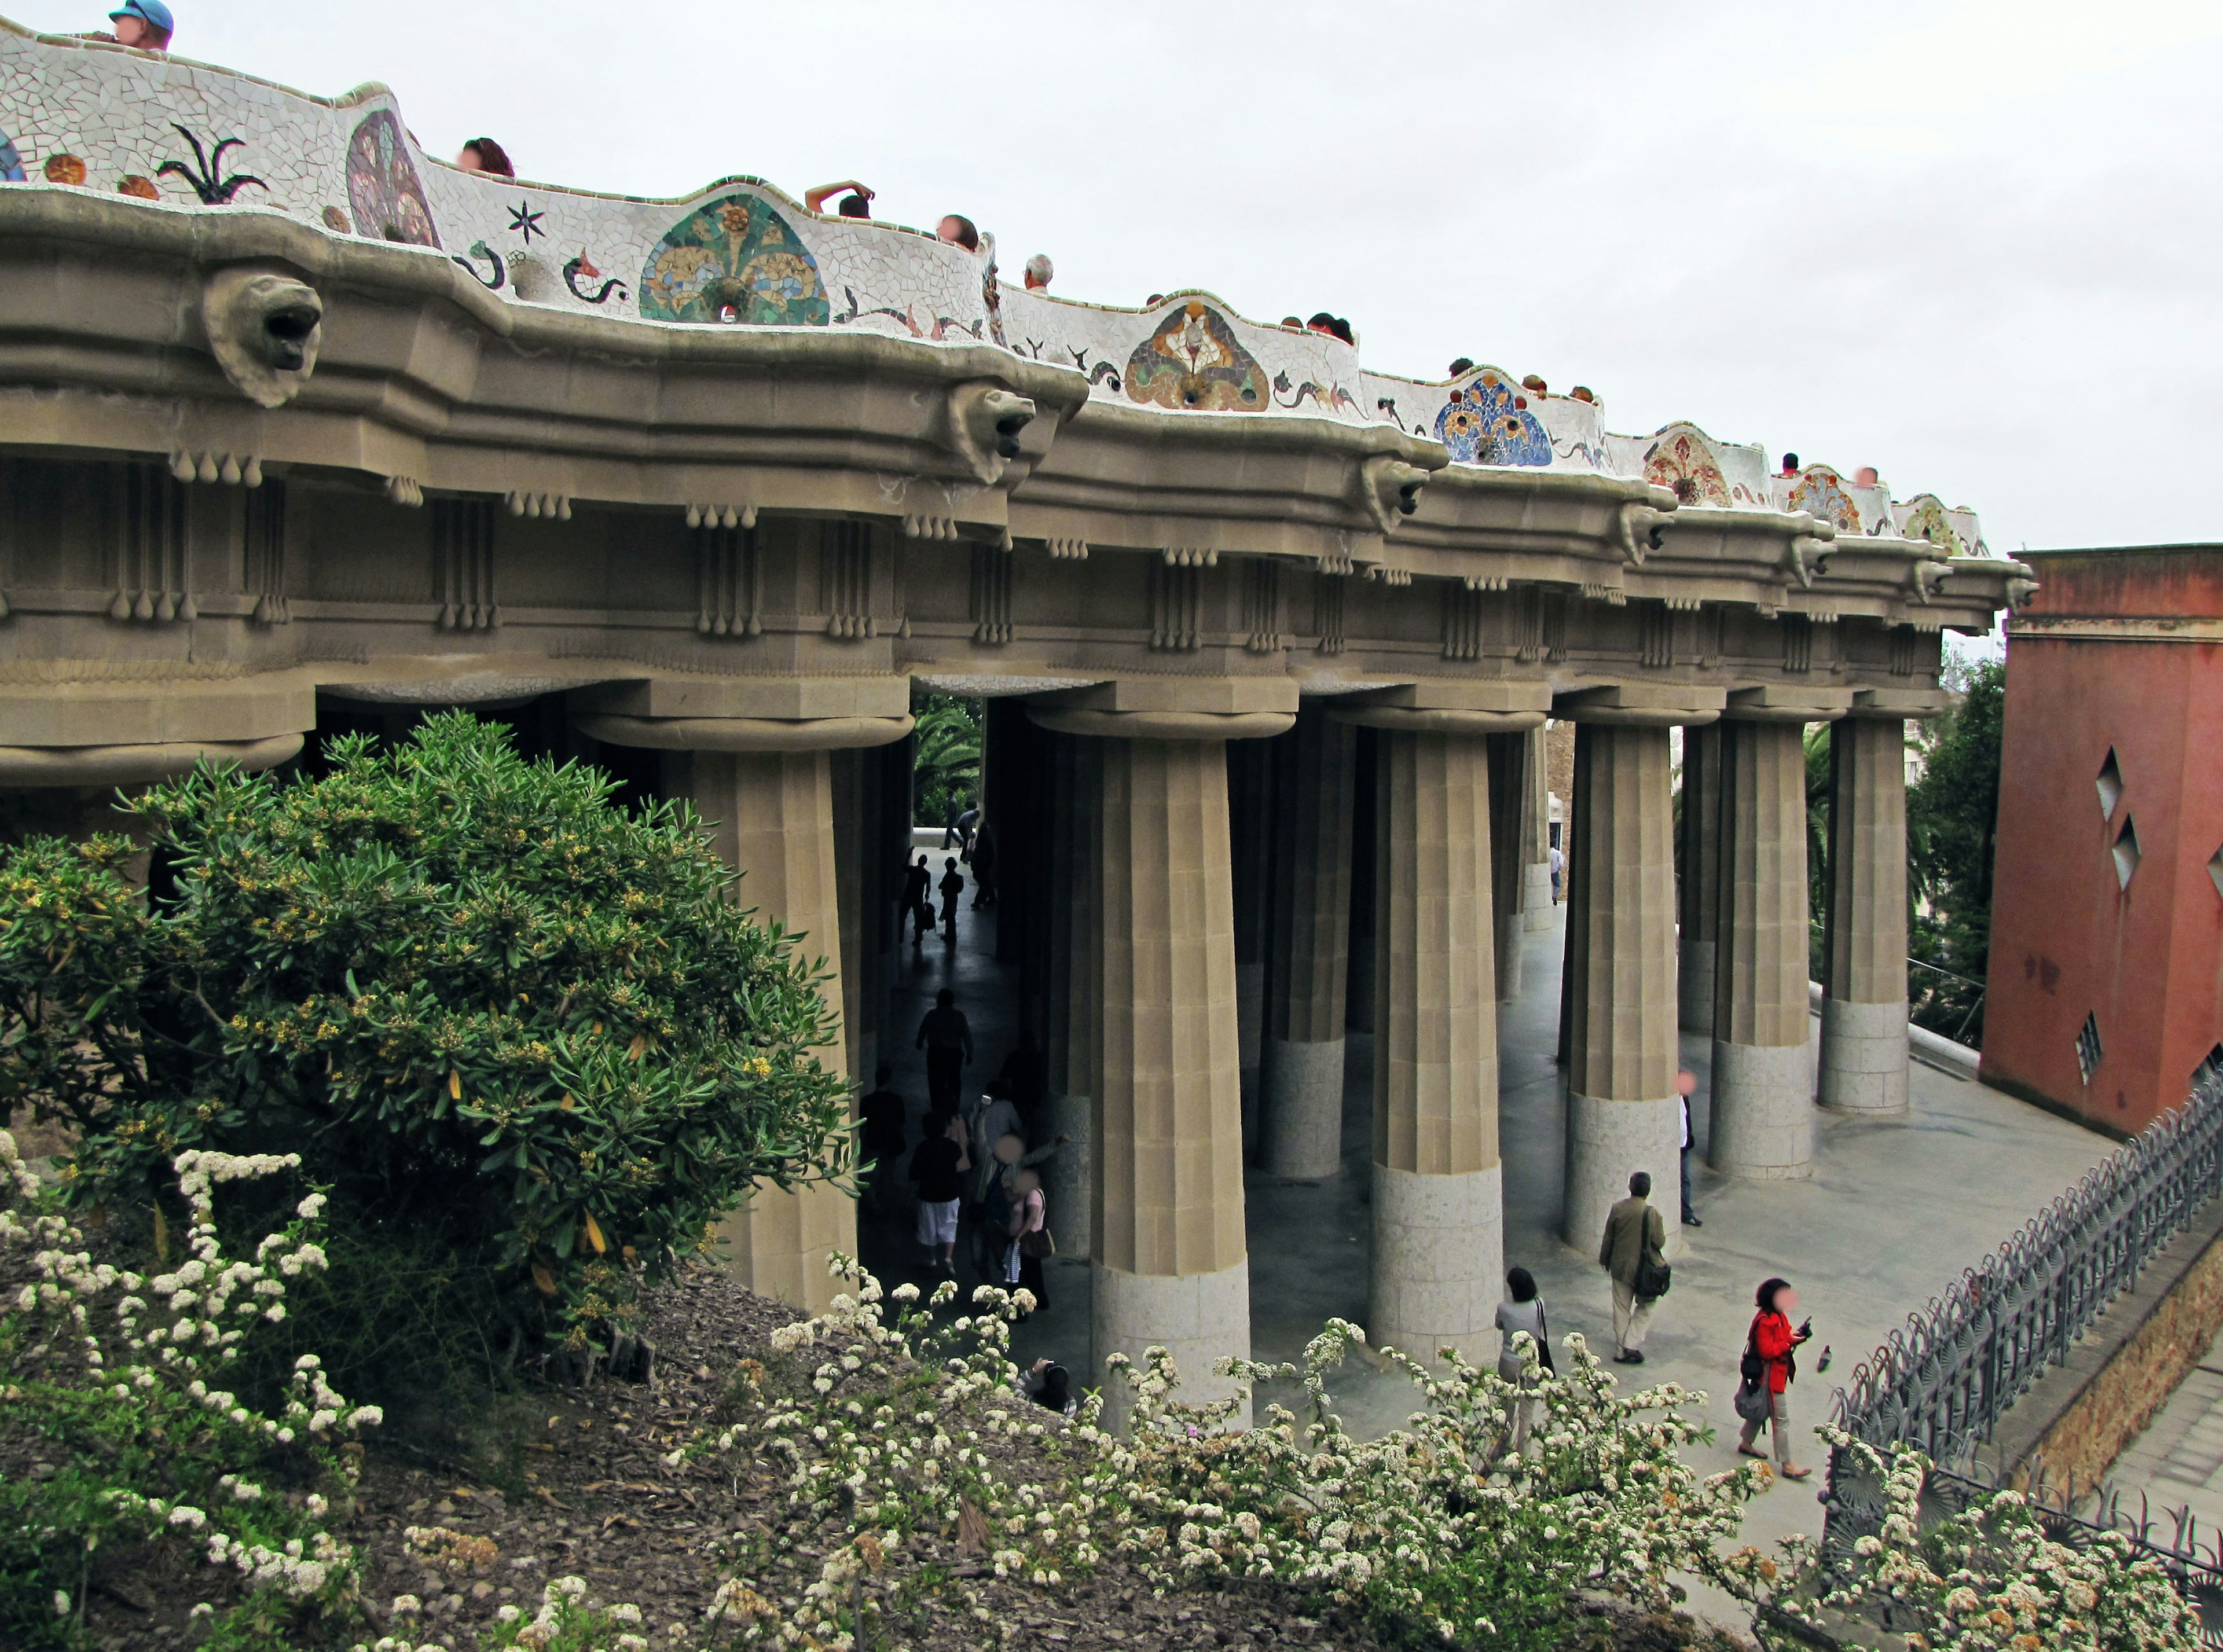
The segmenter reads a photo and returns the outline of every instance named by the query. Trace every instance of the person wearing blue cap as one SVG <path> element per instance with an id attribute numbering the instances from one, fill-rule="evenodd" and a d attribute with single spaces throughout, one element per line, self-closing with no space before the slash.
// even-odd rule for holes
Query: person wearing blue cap
<path id="1" fill-rule="evenodd" d="M 115 32 L 93 35 L 91 38 L 110 41 L 123 46 L 154 52 L 167 52 L 174 32 L 174 20 L 165 0 L 125 0 L 119 9 L 109 15 Z"/>

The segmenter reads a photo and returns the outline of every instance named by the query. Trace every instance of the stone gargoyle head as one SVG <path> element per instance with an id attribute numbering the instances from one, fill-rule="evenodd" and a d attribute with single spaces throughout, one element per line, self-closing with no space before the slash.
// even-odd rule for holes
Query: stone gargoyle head
<path id="1" fill-rule="evenodd" d="M 320 342 L 322 302 L 315 290 L 293 277 L 264 270 L 235 268 L 220 271 L 210 279 L 203 292 L 202 317 L 212 351 L 227 378 L 242 394 L 267 409 L 280 406 L 297 395 L 313 371 Z"/>
<path id="2" fill-rule="evenodd" d="M 1362 501 L 1382 533 L 1390 532 L 1400 517 L 1411 515 L 1417 510 L 1419 495 L 1429 479 L 1427 472 L 1389 455 L 1376 454 L 1365 458 L 1361 464 Z"/>
<path id="3" fill-rule="evenodd" d="M 1037 415 L 1035 402 L 992 384 L 976 382 L 954 386 L 948 394 L 949 443 L 979 482 L 991 487 L 1000 480 L 1010 461 L 1021 454 L 1020 435 Z"/>

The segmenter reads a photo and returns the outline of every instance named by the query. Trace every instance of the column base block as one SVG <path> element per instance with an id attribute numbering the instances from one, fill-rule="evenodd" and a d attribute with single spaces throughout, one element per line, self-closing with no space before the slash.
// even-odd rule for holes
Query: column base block
<path id="1" fill-rule="evenodd" d="M 1061 1257 L 1085 1261 L 1091 1256 L 1093 1240 L 1091 1215 L 1093 1196 L 1092 1107 L 1089 1096 L 1052 1096 L 1049 1108 L 1051 1138 L 1069 1137 L 1042 1166 L 1046 1203 L 1045 1221 Z"/>
<path id="2" fill-rule="evenodd" d="M 1678 955 L 1678 1027 L 1684 1031 L 1710 1034 L 1713 1028 L 1715 998 L 1715 970 L 1718 943 L 1694 940 L 1682 944 Z"/>
<path id="3" fill-rule="evenodd" d="M 1566 1180 L 1562 1234 L 1567 1244 L 1595 1259 L 1611 1206 L 1628 1196 L 1628 1178 L 1637 1171 L 1647 1171 L 1653 1178 L 1652 1200 L 1662 1211 L 1666 1234 L 1665 1253 L 1671 1259 L 1681 1253 L 1683 1232 L 1674 1206 L 1679 1186 L 1682 1105 L 1676 1096 L 1656 1100 L 1616 1100 L 1570 1093 L 1568 1096 Z"/>
<path id="4" fill-rule="evenodd" d="M 1444 1347 L 1458 1347 L 1470 1363 L 1485 1366 L 1495 1351 L 1495 1307 L 1503 1297 L 1503 1213 L 1501 1165 L 1471 1173 L 1437 1176 L 1395 1169 L 1373 1165 L 1373 1241 L 1369 1339 L 1427 1361 Z"/>
<path id="5" fill-rule="evenodd" d="M 1535 863 L 1524 866 L 1522 908 L 1524 928 L 1530 932 L 1546 931 L 1552 927 L 1555 920 L 1556 906 L 1552 895 L 1548 863 Z"/>
<path id="6" fill-rule="evenodd" d="M 1815 1128 L 1811 1046 L 1755 1046 L 1718 1040 L 1714 1040 L 1709 1159 L 1714 1168 L 1723 1174 L 1750 1179 L 1802 1179 L 1811 1176 Z"/>
<path id="7" fill-rule="evenodd" d="M 1224 1398 L 1235 1389 L 1233 1379 L 1215 1375 L 1212 1367 L 1221 1358 L 1248 1358 L 1251 1346 L 1247 1258 L 1230 1268 L 1203 1275 L 1168 1276 L 1136 1274 L 1097 1262 L 1093 1270 L 1092 1369 L 1087 1380 L 1105 1382 L 1106 1424 L 1124 1429 L 1130 1406 L 1127 1381 L 1105 1379 L 1105 1362 L 1115 1353 L 1127 1354 L 1139 1368 L 1149 1347 L 1163 1347 L 1174 1358 L 1179 1380 L 1174 1398 L 1192 1404 Z M 1231 1423 L 1234 1428 L 1248 1428 L 1250 1419 L 1247 1404 Z"/>
<path id="8" fill-rule="evenodd" d="M 1272 1175 L 1296 1180 L 1314 1180 L 1336 1176 L 1341 1172 L 1345 1055 L 1345 1040 L 1299 1041 L 1271 1040 L 1261 1129 L 1263 1163 Z"/>
<path id="9" fill-rule="evenodd" d="M 1822 1105 L 1869 1115 L 1903 1115 L 1910 1110 L 1907 1005 L 1904 1002 L 1866 1003 L 1829 998 L 1823 1002 L 1817 1099 Z"/>

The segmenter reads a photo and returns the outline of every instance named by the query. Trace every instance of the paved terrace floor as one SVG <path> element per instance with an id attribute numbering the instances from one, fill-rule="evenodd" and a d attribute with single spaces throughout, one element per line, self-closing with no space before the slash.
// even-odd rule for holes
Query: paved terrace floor
<path id="1" fill-rule="evenodd" d="M 1735 1372 L 1760 1279 L 1778 1273 L 1797 1285 L 1817 1334 L 1792 1398 L 1799 1461 L 1818 1471 L 1812 1481 L 1779 1484 L 1753 1505 L 1745 1532 L 1763 1546 L 1793 1532 L 1819 1533 L 1820 1447 L 1806 1431 L 1827 1416 L 1831 1388 L 1894 1327 L 2111 1151 L 2105 1139 L 2006 1095 L 1915 1064 L 1911 1119 L 1888 1124 L 1823 1115 L 1811 1180 L 1735 1183 L 1703 1168 L 1710 1040 L 1685 1035 L 1683 1059 L 1698 1076 L 1693 1186 L 1703 1228 L 1685 1230 L 1689 1243 L 1647 1341 L 1647 1364 L 1623 1370 L 1623 1382 L 1673 1380 L 1705 1390 L 1717 1441 L 1697 1454 L 1704 1473 L 1735 1466 Z M 1578 1331 L 1610 1355 L 1610 1296 L 1591 1241 L 1579 1252 L 1559 1241 L 1565 1095 L 1554 1063 L 1563 922 L 1526 936 L 1523 996 L 1500 1009 L 1500 1074 L 1508 1264 L 1526 1265 L 1539 1279 L 1555 1338 Z M 1370 1263 L 1369 1168 L 1372 1039 L 1354 1035 L 1348 1043 L 1343 1175 L 1320 1183 L 1284 1184 L 1254 1171 L 1246 1184 L 1254 1357 L 1293 1360 L 1331 1316 L 1365 1323 Z M 894 969 L 883 1049 L 910 1103 L 913 1142 L 925 1109 L 924 1058 L 910 1048 L 911 1036 L 938 988 L 953 987 L 973 1023 L 979 1058 L 966 1082 L 985 1084 L 1016 1039 L 1011 969 L 992 959 L 992 915 L 964 908 L 954 949 L 932 937 L 916 958 L 906 943 Z M 1068 1366 L 1080 1384 L 1088 1357 L 1090 1275 L 1086 1264 L 1056 1259 L 1047 1266 L 1050 1306 L 1015 1329 L 1012 1353 L 1023 1363 L 1045 1354 Z M 1400 1424 L 1417 1403 L 1406 1379 L 1361 1362 L 1330 1386 L 1350 1427 L 1368 1435 Z M 860 1248 L 883 1280 L 926 1283 L 907 1208 L 899 1215 L 867 1216 Z M 1813 1356 L 1825 1342 L 1836 1351 L 1831 1372 L 1817 1376 Z M 1296 1406 L 1301 1396 L 1292 1385 L 1258 1397 Z M 1494 1335 L 1469 1357 L 1485 1364 L 1497 1354 Z M 960 1284 L 975 1283 L 960 1244 Z M 1722 1622 L 1743 1621 L 1722 1601 Z"/>
<path id="2" fill-rule="evenodd" d="M 2142 1493 L 2146 1510 L 2165 1540 L 2175 1541 L 2176 1512 L 2185 1511 L 2193 1523 L 2185 1534 L 2204 1549 L 2213 1547 L 2223 1533 L 2223 1337 L 2218 1337 L 2177 1388 L 2148 1429 L 2127 1448 L 2108 1473 L 2108 1482 L 2123 1494 L 2125 1508 L 2136 1517 Z"/>

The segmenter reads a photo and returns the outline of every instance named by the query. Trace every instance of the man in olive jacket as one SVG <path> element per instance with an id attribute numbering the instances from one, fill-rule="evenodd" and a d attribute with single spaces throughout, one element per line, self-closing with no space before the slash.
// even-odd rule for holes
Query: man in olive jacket
<path id="1" fill-rule="evenodd" d="M 1661 1215 L 1647 1203 L 1653 1181 L 1648 1172 L 1639 1171 L 1629 1178 L 1630 1197 L 1611 1207 L 1605 1226 L 1599 1261 L 1611 1277 L 1618 1363 L 1640 1364 L 1645 1360 L 1641 1348 L 1656 1299 L 1638 1297 L 1634 1286 L 1647 1262 L 1656 1267 L 1664 1264 L 1665 1227 Z"/>

